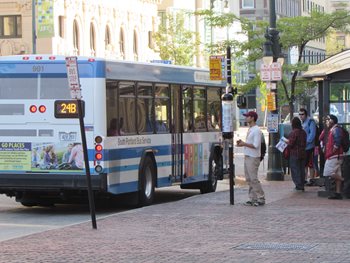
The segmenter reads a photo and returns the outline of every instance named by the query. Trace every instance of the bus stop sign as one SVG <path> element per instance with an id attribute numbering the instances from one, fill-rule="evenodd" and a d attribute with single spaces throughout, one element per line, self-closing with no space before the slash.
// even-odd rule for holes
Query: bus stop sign
<path id="1" fill-rule="evenodd" d="M 77 62 L 77 57 L 73 56 L 71 57 L 66 57 L 66 61 L 67 73 L 68 83 L 70 91 L 71 97 L 73 99 L 81 99 L 81 91 L 79 78 Z"/>

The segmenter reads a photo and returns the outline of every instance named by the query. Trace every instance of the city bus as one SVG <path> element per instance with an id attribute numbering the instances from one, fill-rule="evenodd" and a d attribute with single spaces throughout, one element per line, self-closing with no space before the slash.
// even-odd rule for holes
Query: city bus
<path id="1" fill-rule="evenodd" d="M 222 179 L 223 168 L 221 122 L 221 95 L 225 85 L 224 81 L 210 81 L 208 70 L 170 65 L 105 60 L 99 58 L 77 57 L 77 61 L 81 88 L 83 115 L 92 188 L 95 197 L 112 197 L 123 194 L 134 194 L 140 207 L 153 203 L 155 188 L 177 185 L 184 189 L 199 189 L 201 194 L 216 191 L 217 181 Z M 44 55 L 0 56 L 0 193 L 5 194 L 26 206 L 73 202 L 80 198 L 86 198 L 87 186 L 84 158 L 76 100 L 71 98 L 67 77 L 67 70 L 64 56 Z"/>

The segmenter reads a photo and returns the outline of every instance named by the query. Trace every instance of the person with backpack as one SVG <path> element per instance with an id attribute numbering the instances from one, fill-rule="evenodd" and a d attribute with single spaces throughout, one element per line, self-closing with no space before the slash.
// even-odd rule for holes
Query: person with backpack
<path id="1" fill-rule="evenodd" d="M 289 154 L 289 161 L 291 172 L 291 176 L 293 181 L 295 185 L 295 190 L 300 191 L 304 191 L 305 175 L 305 166 L 306 150 L 305 152 L 307 133 L 302 129 L 301 121 L 298 117 L 294 117 L 291 122 L 292 130 L 287 139 L 286 142 L 288 144 Z"/>
<path id="2" fill-rule="evenodd" d="M 246 138 L 246 142 L 239 140 L 236 142 L 238 147 L 244 147 L 244 168 L 246 181 L 249 186 L 249 200 L 244 204 L 250 206 L 260 206 L 265 204 L 265 195 L 260 182 L 258 178 L 258 170 L 261 160 L 261 143 L 262 133 L 260 129 L 256 123 L 258 117 L 257 113 L 253 111 L 249 111 L 248 113 L 243 114 L 246 118 L 246 122 L 250 126 Z"/>
<path id="3" fill-rule="evenodd" d="M 300 108 L 299 111 L 299 117 L 302 122 L 302 126 L 307 135 L 306 153 L 305 166 L 305 178 L 309 177 L 309 181 L 304 185 L 308 186 L 312 186 L 315 185 L 315 172 L 313 163 L 314 153 L 315 144 L 316 132 L 317 131 L 316 126 L 316 122 L 312 118 L 308 117 L 308 113 L 306 109 L 304 108 Z"/>
<path id="4" fill-rule="evenodd" d="M 346 136 L 340 126 L 338 126 L 338 118 L 334 115 L 328 115 L 326 119 L 326 123 L 328 130 L 328 135 L 327 142 L 325 146 L 325 160 L 326 158 L 324 169 L 324 177 L 332 177 L 335 181 L 335 192 L 327 198 L 331 199 L 343 199 L 341 192 L 341 187 L 344 180 L 341 173 L 341 167 L 343 159 L 343 155 L 344 151 L 342 141 Z M 320 139 L 322 140 L 324 133 L 321 133 Z M 349 140 L 349 138 L 346 139 Z"/>

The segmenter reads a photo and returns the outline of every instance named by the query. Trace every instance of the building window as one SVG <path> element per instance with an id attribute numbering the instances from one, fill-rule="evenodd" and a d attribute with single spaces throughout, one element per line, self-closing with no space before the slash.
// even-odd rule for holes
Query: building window
<path id="1" fill-rule="evenodd" d="M 14 15 L 10 16 L 0 16 L 0 37 L 3 38 L 17 38 L 22 36 L 22 19 L 20 15 Z"/>
<path id="2" fill-rule="evenodd" d="M 80 45 L 79 32 L 79 28 L 78 24 L 76 20 L 74 20 L 73 25 L 73 42 L 74 54 L 76 55 L 80 55 L 80 51 L 79 49 Z"/>
<path id="3" fill-rule="evenodd" d="M 91 23 L 90 26 L 90 45 L 91 55 L 94 56 L 96 55 L 96 38 L 95 29 L 93 23 Z"/>
<path id="4" fill-rule="evenodd" d="M 60 16 L 58 17 L 59 21 L 59 36 L 62 38 L 64 38 L 64 23 L 65 19 L 64 16 Z"/>
<path id="5" fill-rule="evenodd" d="M 255 0 L 242 0 L 242 9 L 256 8 L 255 7 Z"/>
<path id="6" fill-rule="evenodd" d="M 119 40 L 120 50 L 120 54 L 123 60 L 124 58 L 125 60 L 125 45 L 124 32 L 122 28 L 121 27 Z"/>
<path id="7" fill-rule="evenodd" d="M 133 45 L 134 60 L 137 61 L 138 61 L 138 43 L 137 34 L 136 30 L 134 30 Z"/>

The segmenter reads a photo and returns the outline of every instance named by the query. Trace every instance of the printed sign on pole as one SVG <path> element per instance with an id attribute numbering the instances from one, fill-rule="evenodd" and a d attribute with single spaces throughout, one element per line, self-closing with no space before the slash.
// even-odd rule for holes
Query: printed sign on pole
<path id="1" fill-rule="evenodd" d="M 268 93 L 267 96 L 267 107 L 269 111 L 275 111 L 276 109 L 276 102 L 275 93 L 271 92 L 273 93 Z"/>
<path id="2" fill-rule="evenodd" d="M 282 68 L 280 63 L 279 62 L 275 62 L 271 64 L 271 80 L 274 81 L 281 81 L 282 79 Z"/>
<path id="3" fill-rule="evenodd" d="M 210 80 L 222 80 L 223 78 L 223 76 L 222 71 L 223 73 L 222 61 L 224 61 L 224 56 L 210 56 Z"/>
<path id="4" fill-rule="evenodd" d="M 270 66 L 266 64 L 261 64 L 261 72 L 260 70 L 261 76 L 261 80 L 264 81 L 271 81 L 271 75 Z"/>
<path id="5" fill-rule="evenodd" d="M 276 82 L 266 82 L 266 87 L 267 91 L 276 91 L 277 85 L 276 87 Z"/>
<path id="6" fill-rule="evenodd" d="M 270 112 L 269 111 L 267 118 L 267 129 L 269 133 L 277 133 L 278 131 L 278 114 L 274 114 Z"/>
<path id="7" fill-rule="evenodd" d="M 68 83 L 70 90 L 71 98 L 74 99 L 78 99 L 80 100 L 82 98 L 81 93 L 80 83 L 79 78 L 77 62 L 77 57 L 73 56 L 71 57 L 66 57 L 66 61 L 67 73 Z"/>

